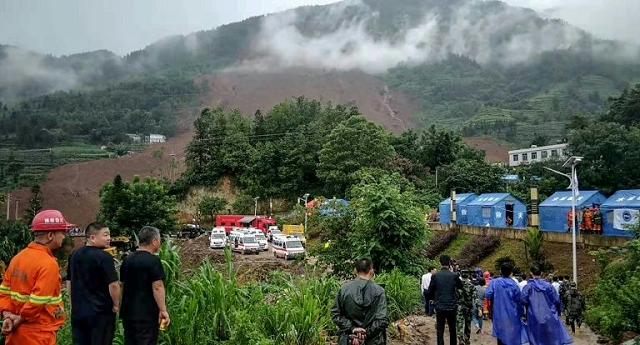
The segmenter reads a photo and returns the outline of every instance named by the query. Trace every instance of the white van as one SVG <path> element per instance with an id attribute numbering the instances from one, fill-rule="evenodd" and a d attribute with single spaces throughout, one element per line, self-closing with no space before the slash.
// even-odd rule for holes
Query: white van
<path id="1" fill-rule="evenodd" d="M 226 232 L 224 227 L 214 227 L 211 232 L 210 237 L 210 248 L 214 249 L 217 248 L 224 248 L 227 243 L 227 239 Z"/>
<path id="2" fill-rule="evenodd" d="M 305 250 L 301 243 L 299 239 L 294 236 L 285 236 L 282 235 L 273 237 L 272 245 L 273 253 L 275 258 L 281 257 L 286 260 L 305 256 Z"/>
<path id="3" fill-rule="evenodd" d="M 243 254 L 252 253 L 259 254 L 259 250 L 260 250 L 258 242 L 256 240 L 255 235 L 246 233 L 241 231 L 232 231 L 229 236 L 229 246 L 232 251 L 239 252 Z"/>
<path id="4" fill-rule="evenodd" d="M 265 251 L 269 250 L 268 249 L 268 243 L 267 239 L 262 230 L 254 228 L 248 228 L 247 233 L 255 235 L 256 240 L 259 244 L 260 250 Z"/>

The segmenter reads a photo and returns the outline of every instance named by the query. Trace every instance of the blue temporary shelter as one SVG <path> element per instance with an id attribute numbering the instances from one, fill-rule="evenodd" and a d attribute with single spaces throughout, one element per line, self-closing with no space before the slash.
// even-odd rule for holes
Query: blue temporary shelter
<path id="1" fill-rule="evenodd" d="M 540 226 L 540 230 L 556 232 L 566 232 L 568 224 L 568 214 L 571 209 L 572 203 L 572 191 L 558 191 L 552 195 L 539 205 Z M 598 191 L 595 190 L 591 191 L 579 191 L 579 194 L 576 198 L 576 207 L 577 213 L 583 207 L 595 204 L 601 204 L 607 199 L 604 195 Z"/>
<path id="2" fill-rule="evenodd" d="M 608 236 L 632 237 L 634 234 L 626 229 L 629 225 L 636 224 L 640 208 L 640 190 L 620 190 L 615 193 L 601 205 L 601 209 L 603 216 L 603 235 Z"/>
<path id="3" fill-rule="evenodd" d="M 467 209 L 468 215 L 467 224 L 477 226 L 503 227 L 507 227 L 507 217 L 511 217 L 513 222 L 512 227 L 523 228 L 527 226 L 527 210 L 526 205 L 508 193 L 487 193 L 479 196 L 467 205 Z"/>
<path id="4" fill-rule="evenodd" d="M 462 193 L 456 195 L 456 216 L 457 224 L 467 224 L 467 205 L 477 197 L 477 195 L 472 193 Z M 451 199 L 450 197 L 442 201 L 439 205 L 440 221 L 441 224 L 451 224 L 451 215 L 450 211 Z"/>

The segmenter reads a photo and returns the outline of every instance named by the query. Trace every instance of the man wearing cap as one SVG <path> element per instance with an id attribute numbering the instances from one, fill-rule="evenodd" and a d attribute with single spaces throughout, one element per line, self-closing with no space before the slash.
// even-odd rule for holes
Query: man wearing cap
<path id="1" fill-rule="evenodd" d="M 0 286 L 0 312 L 3 318 L 2 331 L 6 336 L 6 345 L 56 345 L 56 331 L 61 327 L 65 320 L 65 316 L 61 294 L 61 281 L 58 264 L 52 252 L 62 247 L 67 231 L 70 226 L 58 210 L 44 210 L 37 214 L 33 220 L 30 228 L 34 235 L 34 241 L 12 259 L 6 271 L 3 282 Z"/>

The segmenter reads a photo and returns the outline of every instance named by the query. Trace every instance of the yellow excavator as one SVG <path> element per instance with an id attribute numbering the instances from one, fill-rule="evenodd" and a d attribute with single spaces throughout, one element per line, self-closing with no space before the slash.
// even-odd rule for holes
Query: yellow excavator
<path id="1" fill-rule="evenodd" d="M 104 250 L 108 253 L 115 258 L 120 258 L 124 257 L 127 253 L 135 251 L 137 247 L 137 241 L 134 240 L 127 236 L 116 236 L 111 238 L 111 246 L 105 249 Z"/>

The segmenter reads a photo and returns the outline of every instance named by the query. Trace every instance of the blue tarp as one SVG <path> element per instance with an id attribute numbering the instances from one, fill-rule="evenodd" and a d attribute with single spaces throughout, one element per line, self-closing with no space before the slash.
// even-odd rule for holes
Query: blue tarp
<path id="1" fill-rule="evenodd" d="M 603 216 L 603 234 L 607 236 L 613 236 L 632 237 L 634 234 L 624 228 L 627 226 L 636 223 L 638 214 L 640 209 L 640 190 L 620 190 L 615 193 L 601 205 L 601 209 Z"/>
<path id="2" fill-rule="evenodd" d="M 519 175 L 515 174 L 504 174 L 501 179 L 505 182 L 519 182 L 520 180 L 520 179 Z"/>
<path id="3" fill-rule="evenodd" d="M 527 226 L 527 210 L 526 205 L 508 193 L 490 193 L 481 195 L 467 205 L 467 224 L 475 226 L 507 227 L 507 217 L 511 217 L 513 223 L 512 227 L 523 228 Z"/>
<path id="4" fill-rule="evenodd" d="M 322 202 L 318 208 L 318 213 L 323 216 L 332 215 L 339 216 L 343 216 L 344 211 L 349 207 L 349 201 L 342 199 L 327 199 Z"/>
<path id="5" fill-rule="evenodd" d="M 540 230 L 555 232 L 566 232 L 568 229 L 568 214 L 571 209 L 572 199 L 572 191 L 558 191 L 551 196 L 539 205 L 540 225 Z M 577 213 L 583 207 L 595 204 L 601 204 L 607 199 L 604 195 L 598 191 L 580 191 L 576 199 L 576 207 Z M 577 228 L 580 225 L 576 224 Z"/>
<path id="6" fill-rule="evenodd" d="M 472 193 L 462 193 L 456 195 L 456 216 L 457 224 L 467 224 L 467 205 L 477 197 L 477 195 Z M 440 224 L 447 224 L 451 223 L 451 217 L 450 210 L 451 198 L 447 198 L 439 204 Z"/>

